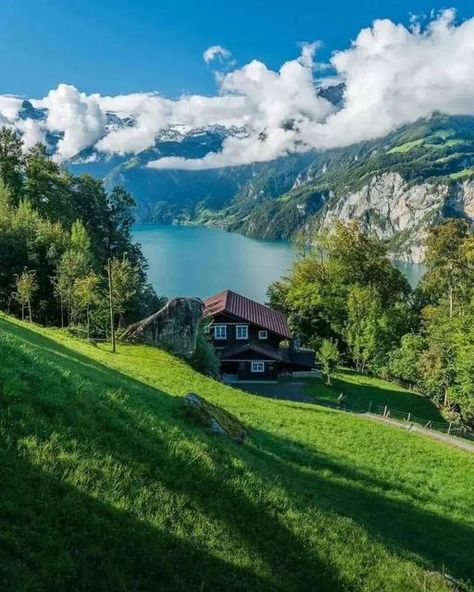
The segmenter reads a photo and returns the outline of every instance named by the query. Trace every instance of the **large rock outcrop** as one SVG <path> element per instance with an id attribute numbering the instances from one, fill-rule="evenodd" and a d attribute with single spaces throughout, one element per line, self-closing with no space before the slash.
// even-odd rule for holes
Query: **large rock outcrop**
<path id="1" fill-rule="evenodd" d="M 203 302 L 197 298 L 173 298 L 162 309 L 145 319 L 131 325 L 127 328 L 121 337 L 122 341 L 145 343 L 161 347 L 175 354 L 188 359 L 195 353 L 197 337 L 204 307 Z"/>
<path id="2" fill-rule="evenodd" d="M 453 214 L 474 220 L 474 181 L 470 180 L 449 184 L 443 181 L 408 184 L 399 173 L 391 172 L 372 177 L 366 185 L 359 190 L 342 196 L 336 201 L 329 203 L 321 216 L 320 227 L 331 227 L 335 220 L 349 221 L 354 219 L 360 220 L 364 229 L 387 241 L 393 258 L 416 262 L 422 262 L 424 255 L 424 242 L 427 228 L 433 223 Z"/>

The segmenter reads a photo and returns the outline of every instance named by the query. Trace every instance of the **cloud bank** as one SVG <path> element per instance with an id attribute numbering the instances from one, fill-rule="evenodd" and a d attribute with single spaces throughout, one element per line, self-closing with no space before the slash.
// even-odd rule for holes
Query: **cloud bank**
<path id="1" fill-rule="evenodd" d="M 239 131 L 225 138 L 220 152 L 212 152 L 199 159 L 162 158 L 149 162 L 148 166 L 154 168 L 198 169 L 240 165 L 269 160 L 291 153 L 338 147 L 382 136 L 401 125 L 438 111 L 450 114 L 474 114 L 474 18 L 457 24 L 454 9 L 439 14 L 424 26 L 413 20 L 409 27 L 386 20 L 379 20 L 360 32 L 349 48 L 334 53 L 331 59 L 332 77 L 346 84 L 342 107 L 337 108 L 319 95 L 317 73 L 324 69 L 317 62 L 317 44 L 305 44 L 298 58 L 286 62 L 276 72 L 257 59 L 241 67 L 228 68 L 232 56 L 228 50 L 218 45 L 210 47 L 202 54 L 205 63 L 228 64 L 215 75 L 219 93 L 213 97 L 188 95 L 172 100 L 155 93 L 138 93 L 116 96 L 86 95 L 71 85 L 61 84 L 44 98 L 31 101 L 35 108 L 47 109 L 47 117 L 34 119 L 21 117 L 21 99 L 0 95 L 0 123 L 14 126 L 22 133 L 28 146 L 45 138 L 48 133 L 59 135 L 55 156 L 60 162 L 72 158 L 88 147 L 105 154 L 135 154 L 154 146 L 158 136 L 168 129 L 178 129 L 183 133 L 194 129 L 216 125 Z"/>

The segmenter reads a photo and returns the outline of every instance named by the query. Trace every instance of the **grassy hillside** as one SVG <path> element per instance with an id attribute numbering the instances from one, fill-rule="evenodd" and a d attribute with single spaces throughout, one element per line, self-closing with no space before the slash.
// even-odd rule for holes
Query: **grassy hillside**
<path id="1" fill-rule="evenodd" d="M 344 403 L 347 408 L 364 412 L 368 410 L 370 403 L 373 409 L 386 405 L 390 408 L 407 414 L 409 413 L 423 419 L 439 422 L 445 421 L 439 410 L 429 398 L 414 393 L 400 386 L 375 377 L 370 377 L 348 369 L 340 369 L 335 375 L 330 386 L 326 385 L 324 378 L 308 380 L 307 391 L 319 401 L 324 402 L 335 403 L 342 392 L 346 397 Z"/>
<path id="2" fill-rule="evenodd" d="M 29 327 L 11 319 L 0 318 L 0 589 L 8 591 L 119 590 L 252 590 L 333 590 L 397 591 L 450 589 L 439 573 L 445 569 L 451 576 L 465 581 L 474 579 L 472 556 L 474 525 L 474 458 L 465 451 L 336 411 L 247 395 L 200 376 L 183 363 L 158 350 L 142 346 L 120 346 L 117 354 L 73 339 L 57 331 Z M 236 414 L 250 429 L 250 440 L 240 446 L 187 424 L 182 417 L 179 396 L 192 389 Z"/>

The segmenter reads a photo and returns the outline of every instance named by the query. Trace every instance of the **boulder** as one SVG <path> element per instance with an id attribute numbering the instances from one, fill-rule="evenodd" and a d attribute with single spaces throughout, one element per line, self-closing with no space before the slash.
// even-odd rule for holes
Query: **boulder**
<path id="1" fill-rule="evenodd" d="M 226 436 L 238 443 L 242 443 L 247 435 L 247 431 L 241 422 L 234 416 L 221 407 L 212 404 L 202 397 L 194 393 L 187 393 L 182 400 L 185 407 L 186 416 L 194 422 L 203 427 L 211 434 L 217 434 Z"/>
<path id="2" fill-rule="evenodd" d="M 188 359 L 192 357 L 196 348 L 196 342 L 199 329 L 199 324 L 202 317 L 204 306 L 203 302 L 197 298 L 173 298 L 162 309 L 145 319 L 131 325 L 127 328 L 120 338 L 123 341 L 138 343 L 145 343 L 166 349 L 172 353 Z"/>

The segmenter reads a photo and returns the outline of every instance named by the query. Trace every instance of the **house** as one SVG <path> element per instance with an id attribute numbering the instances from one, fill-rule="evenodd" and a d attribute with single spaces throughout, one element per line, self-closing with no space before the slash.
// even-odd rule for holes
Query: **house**
<path id="1" fill-rule="evenodd" d="M 298 350 L 290 334 L 286 318 L 282 313 L 229 290 L 226 290 L 204 300 L 204 318 L 211 319 L 211 333 L 214 346 L 221 360 L 221 373 L 240 380 L 274 380 L 282 373 L 298 371 L 310 371 L 314 365 L 314 352 Z"/>

